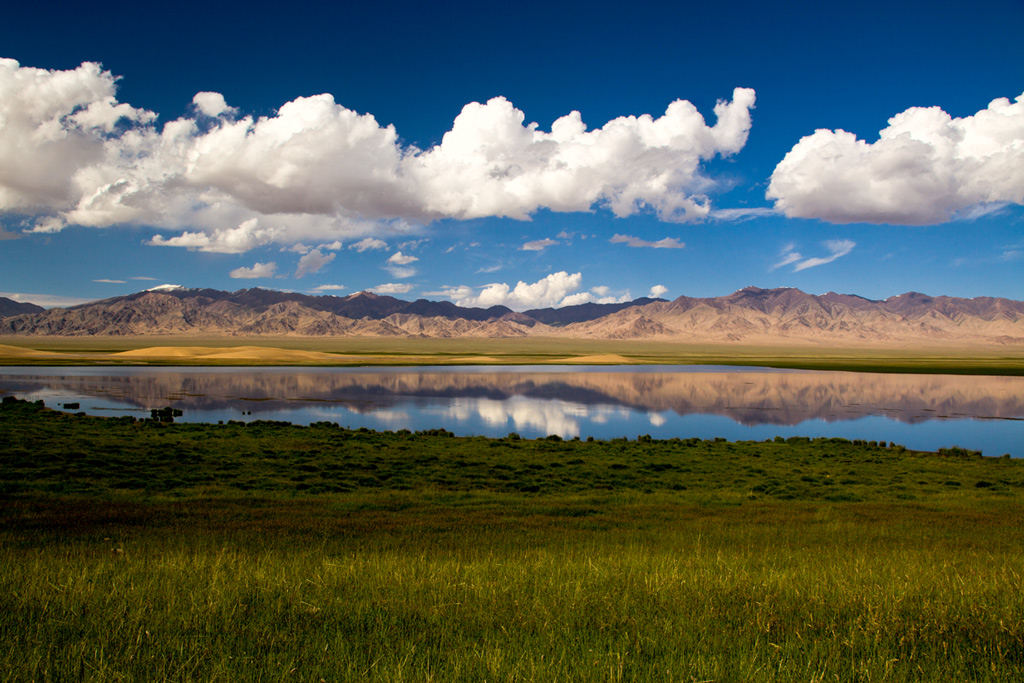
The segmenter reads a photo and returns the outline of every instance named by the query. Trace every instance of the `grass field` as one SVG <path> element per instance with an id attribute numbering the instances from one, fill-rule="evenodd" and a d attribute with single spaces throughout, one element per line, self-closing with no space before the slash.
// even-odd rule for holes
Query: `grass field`
<path id="1" fill-rule="evenodd" d="M 321 365 L 340 366 L 375 365 L 644 364 L 721 364 L 812 369 L 890 372 L 1024 375 L 1024 348 L 1017 346 L 859 346 L 841 347 L 806 343 L 772 346 L 687 344 L 661 341 L 627 341 L 548 338 L 503 339 L 429 339 L 264 337 L 254 338 L 165 336 L 161 337 L 0 337 L 0 365 L 140 365 Z M 231 350 L 248 349 L 248 353 L 232 355 Z"/>
<path id="2" fill-rule="evenodd" d="M 954 447 L 941 454 L 917 453 L 895 445 L 799 439 L 735 443 L 691 439 L 587 441 L 457 438 L 442 430 L 416 434 L 345 430 L 326 423 L 303 427 L 279 423 L 199 425 L 70 416 L 8 399 L 0 413 L 0 681 L 1018 681 L 1024 676 L 1024 460 L 983 458 Z"/>

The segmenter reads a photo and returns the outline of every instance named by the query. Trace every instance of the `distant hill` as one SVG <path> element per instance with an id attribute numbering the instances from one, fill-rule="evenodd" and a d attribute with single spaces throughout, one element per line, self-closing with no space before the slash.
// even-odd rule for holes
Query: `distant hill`
<path id="1" fill-rule="evenodd" d="M 24 303 L 15 301 L 4 297 L 0 297 L 0 318 L 3 318 L 25 314 L 44 312 L 46 309 L 40 306 L 30 303 Z"/>
<path id="2" fill-rule="evenodd" d="M 481 309 L 422 299 L 412 302 L 362 291 L 345 297 L 313 296 L 255 288 L 233 292 L 162 285 L 156 289 L 63 309 L 36 310 L 0 320 L 0 335 L 56 336 L 186 334 L 241 336 L 279 335 L 435 338 L 541 336 L 604 339 L 659 339 L 669 341 L 712 343 L 730 342 L 775 343 L 791 341 L 861 343 L 945 343 L 1024 344 L 1024 302 L 986 297 L 969 299 L 909 293 L 879 301 L 848 294 L 811 295 L 794 288 L 761 289 L 752 286 L 722 297 L 701 298 L 681 297 L 673 301 L 645 298 L 622 304 L 589 304 L 515 312 L 503 306 Z"/>

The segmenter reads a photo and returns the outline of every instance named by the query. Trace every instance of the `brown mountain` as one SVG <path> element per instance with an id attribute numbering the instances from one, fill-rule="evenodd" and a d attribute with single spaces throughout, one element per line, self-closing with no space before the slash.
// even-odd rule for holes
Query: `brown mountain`
<path id="1" fill-rule="evenodd" d="M 485 309 L 463 308 L 448 302 L 421 300 L 413 302 L 362 292 L 345 297 L 313 296 L 259 289 L 233 291 L 165 287 L 74 307 L 28 313 L 0 319 L 0 335 L 56 335 L 60 336 L 182 334 L 249 336 L 269 335 L 431 337 L 442 338 L 539 336 L 608 339 L 650 339 L 706 343 L 736 342 L 753 343 L 951 343 L 1024 344 L 1024 302 L 988 297 L 969 299 L 908 293 L 882 301 L 835 293 L 816 296 L 791 288 L 765 289 L 749 287 L 723 297 L 701 298 L 681 297 L 673 301 L 642 299 L 626 304 L 594 304 L 519 312 L 500 306 Z"/>
<path id="2" fill-rule="evenodd" d="M 29 303 L 18 302 L 4 297 L 0 297 L 0 318 L 15 316 L 25 314 L 36 313 L 45 311 L 44 307 Z"/>

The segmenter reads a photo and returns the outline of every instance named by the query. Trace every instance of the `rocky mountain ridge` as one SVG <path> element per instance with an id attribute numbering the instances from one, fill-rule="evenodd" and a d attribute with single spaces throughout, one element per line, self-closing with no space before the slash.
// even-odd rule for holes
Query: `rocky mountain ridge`
<path id="1" fill-rule="evenodd" d="M 30 313 L 36 313 L 46 311 L 43 307 L 30 303 L 18 302 L 5 297 L 0 297 L 0 318 L 8 317 Z"/>
<path id="2" fill-rule="evenodd" d="M 845 294 L 812 295 L 793 288 L 762 289 L 750 286 L 726 296 L 705 298 L 680 297 L 672 301 L 645 298 L 622 304 L 591 304 L 519 312 L 500 306 L 482 309 L 423 299 L 412 302 L 367 292 L 345 296 L 314 296 L 254 288 L 234 292 L 167 286 L 73 307 L 18 314 L 0 319 L 0 335 L 50 336 L 139 335 L 309 336 L 439 338 L 479 337 L 510 338 L 533 336 L 606 339 L 659 339 L 669 341 L 712 343 L 728 342 L 773 343 L 792 341 L 867 343 L 947 343 L 1024 344 L 1024 302 L 988 297 L 968 299 L 907 293 L 881 301 Z"/>

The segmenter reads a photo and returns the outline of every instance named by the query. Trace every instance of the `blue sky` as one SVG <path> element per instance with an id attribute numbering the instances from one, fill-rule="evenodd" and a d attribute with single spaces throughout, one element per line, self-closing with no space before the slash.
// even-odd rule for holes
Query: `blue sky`
<path id="1" fill-rule="evenodd" d="M 657 296 L 718 296 L 751 285 L 886 297 L 905 292 L 1024 299 L 1024 102 L 1024 7 L 1019 1 L 808 3 L 666 3 L 394 3 L 381 7 L 296 3 L 223 8 L 186 1 L 153 13 L 125 3 L 50 9 L 6 8 L 0 29 L 0 174 L 0 295 L 50 306 L 110 297 L 166 283 L 231 290 L 254 286 L 343 296 L 366 288 L 398 296 L 520 308 Z"/>

